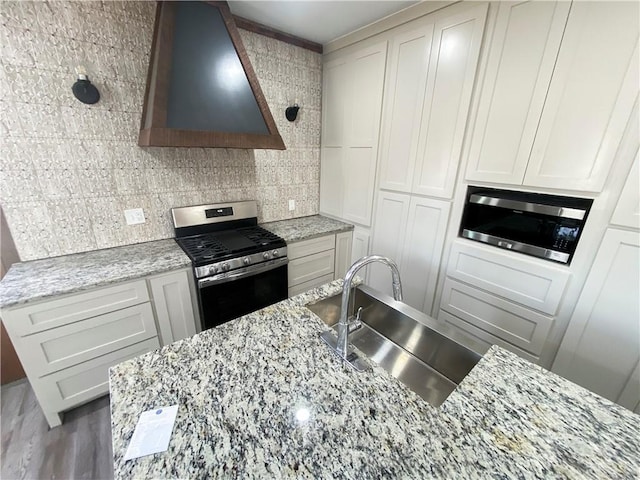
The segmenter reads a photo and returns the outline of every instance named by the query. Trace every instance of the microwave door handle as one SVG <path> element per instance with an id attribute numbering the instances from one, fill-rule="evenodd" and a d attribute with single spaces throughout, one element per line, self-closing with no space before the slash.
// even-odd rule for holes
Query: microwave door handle
<path id="1" fill-rule="evenodd" d="M 229 274 L 218 275 L 198 280 L 198 288 L 199 288 L 226 283 L 250 276 L 269 271 L 288 264 L 288 258 L 281 258 L 272 261 L 241 269 L 237 272 L 233 272 Z"/>
<path id="2" fill-rule="evenodd" d="M 585 210 L 579 209 L 552 206 L 548 205 L 524 202 L 485 195 L 472 194 L 468 202 L 477 204 L 522 211 L 565 218 L 580 220 L 584 219 L 586 212 Z"/>

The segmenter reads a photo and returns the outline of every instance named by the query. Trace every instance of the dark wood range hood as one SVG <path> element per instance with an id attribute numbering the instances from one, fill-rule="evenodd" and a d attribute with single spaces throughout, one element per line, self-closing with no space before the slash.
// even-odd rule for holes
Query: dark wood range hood
<path id="1" fill-rule="evenodd" d="M 243 45 L 232 15 L 226 2 L 179 2 L 158 2 L 153 41 L 138 145 L 142 146 L 207 147 L 263 149 L 286 149 L 284 145 Z"/>

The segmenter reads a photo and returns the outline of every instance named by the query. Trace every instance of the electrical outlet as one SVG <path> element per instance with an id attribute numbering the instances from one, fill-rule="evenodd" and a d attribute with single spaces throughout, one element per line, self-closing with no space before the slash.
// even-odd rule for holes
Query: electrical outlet
<path id="1" fill-rule="evenodd" d="M 293 199 L 289 199 L 288 204 L 289 202 L 289 211 L 294 211 L 295 209 L 295 200 Z"/>
<path id="2" fill-rule="evenodd" d="M 127 225 L 132 225 L 145 223 L 145 218 L 144 213 L 142 208 L 137 208 L 133 209 L 129 209 L 124 211 L 125 216 Z"/>

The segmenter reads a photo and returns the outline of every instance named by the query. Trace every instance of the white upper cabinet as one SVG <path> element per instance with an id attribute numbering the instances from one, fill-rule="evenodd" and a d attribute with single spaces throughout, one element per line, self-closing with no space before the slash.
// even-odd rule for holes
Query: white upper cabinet
<path id="1" fill-rule="evenodd" d="M 640 182 L 639 159 L 637 153 L 636 157 L 621 194 L 611 220 L 611 223 L 637 229 L 640 229 Z"/>
<path id="2" fill-rule="evenodd" d="M 466 179 L 471 180 L 515 184 L 522 184 L 533 142 L 570 8 L 571 2 L 550 2 L 527 1 L 523 2 L 500 2 L 490 47 L 488 60 L 481 93 L 476 122 L 471 141 Z"/>
<path id="3" fill-rule="evenodd" d="M 602 189 L 638 93 L 639 77 L 638 52 L 639 2 L 573 2 L 569 18 L 531 154 L 524 181 L 524 185 L 598 192 Z"/>
<path id="4" fill-rule="evenodd" d="M 638 93 L 638 54 L 639 2 L 533 2 L 505 2 L 500 4 L 494 30 L 473 133 L 471 137 L 466 180 L 582 191 L 601 192 Z"/>
<path id="5" fill-rule="evenodd" d="M 380 188 L 451 199 L 458 166 L 487 11 L 487 4 L 481 4 L 454 14 L 430 17 L 416 23 L 416 28 L 396 35 L 391 42 L 390 65 L 386 88 L 381 153 Z"/>
<path id="6" fill-rule="evenodd" d="M 379 130 L 386 59 L 387 42 L 380 42 L 324 64 L 323 83 L 323 112 L 321 156 L 320 212 L 336 216 L 367 226 L 371 225 L 371 215 L 378 150 Z"/>
<path id="7" fill-rule="evenodd" d="M 344 132 L 345 118 L 345 104 L 348 98 L 347 83 L 347 66 L 346 59 L 341 59 L 325 63 L 323 67 L 323 93 L 321 163 L 320 208 L 321 212 L 336 216 L 342 216 L 343 190 L 342 186 L 343 182 L 342 162 L 345 156 L 345 136 Z"/>
<path id="8" fill-rule="evenodd" d="M 381 171 L 380 188 L 410 192 L 412 185 L 412 177 L 418 149 L 419 128 L 426 85 L 434 25 L 431 23 L 409 32 L 399 35 L 392 40 L 390 56 L 390 65 L 386 91 L 381 154 Z"/>
<path id="9" fill-rule="evenodd" d="M 437 22 L 435 27 L 418 143 L 418 154 L 413 182 L 412 192 L 419 194 L 451 199 L 458 168 L 476 70 L 484 28 L 488 5 L 482 4 L 461 13 L 447 17 Z"/>

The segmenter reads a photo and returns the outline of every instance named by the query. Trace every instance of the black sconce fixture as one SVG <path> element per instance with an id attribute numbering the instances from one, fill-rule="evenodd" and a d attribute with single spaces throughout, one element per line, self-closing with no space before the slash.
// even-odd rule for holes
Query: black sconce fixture
<path id="1" fill-rule="evenodd" d="M 297 103 L 294 103 L 294 105 L 286 108 L 285 113 L 286 118 L 291 122 L 293 122 L 296 120 L 298 112 L 300 108 Z"/>
<path id="2" fill-rule="evenodd" d="M 100 94 L 96 87 L 90 82 L 84 68 L 78 67 L 77 71 L 78 77 L 77 81 L 72 85 L 72 91 L 75 97 L 83 103 L 88 104 L 96 104 L 100 99 Z"/>

